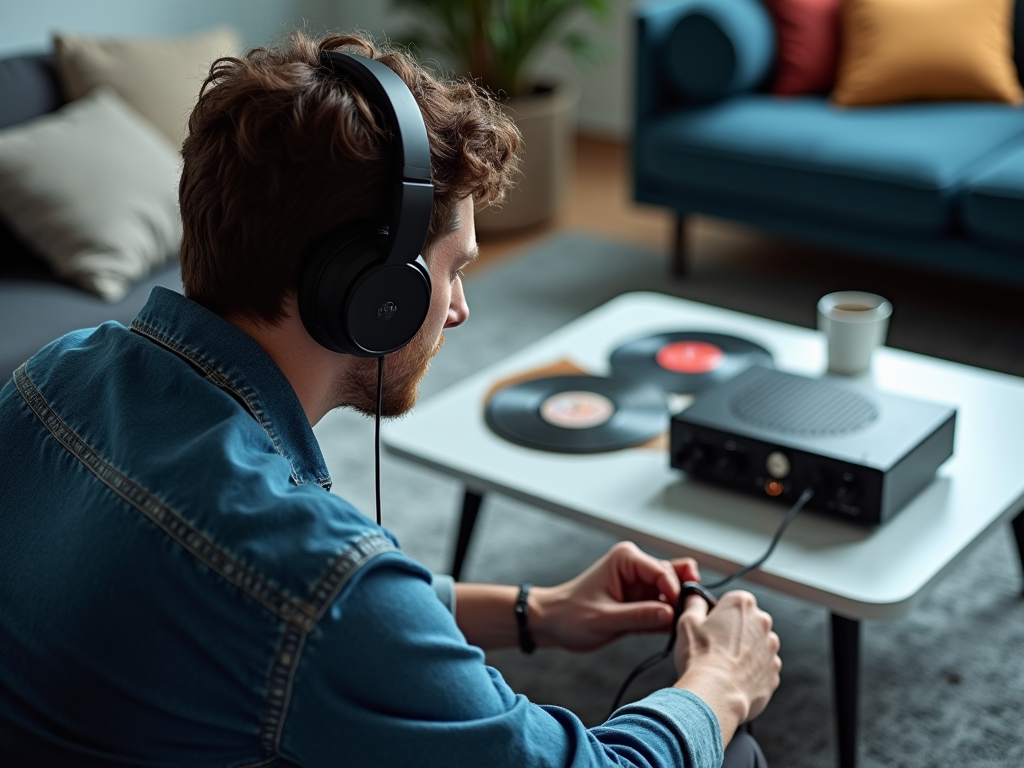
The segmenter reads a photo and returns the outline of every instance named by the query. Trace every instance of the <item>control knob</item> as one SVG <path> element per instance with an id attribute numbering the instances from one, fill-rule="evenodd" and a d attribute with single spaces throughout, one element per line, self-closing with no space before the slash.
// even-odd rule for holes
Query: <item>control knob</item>
<path id="1" fill-rule="evenodd" d="M 861 490 L 861 485 L 859 479 L 852 472 L 843 472 L 841 480 L 836 490 L 835 497 L 838 502 L 848 505 L 855 505 L 860 498 Z"/>

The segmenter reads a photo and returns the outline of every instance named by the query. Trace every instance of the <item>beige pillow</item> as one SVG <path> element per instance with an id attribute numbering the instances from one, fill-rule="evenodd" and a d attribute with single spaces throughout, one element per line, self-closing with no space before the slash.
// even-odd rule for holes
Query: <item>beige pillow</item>
<path id="1" fill-rule="evenodd" d="M 1024 98 L 1012 56 L 1013 0 L 842 0 L 842 40 L 837 82 L 831 99 L 839 105 L 858 106 L 917 100 L 988 100 L 1020 104 Z"/>
<path id="2" fill-rule="evenodd" d="M 120 299 L 133 283 L 176 254 L 181 238 L 181 226 L 177 203 L 177 184 L 180 174 L 180 158 L 157 131 L 131 109 L 111 89 L 103 88 L 48 115 L 0 132 L 0 214 L 20 237 L 50 263 L 55 272 L 76 282 L 110 302 Z"/>
<path id="3" fill-rule="evenodd" d="M 238 54 L 241 46 L 237 33 L 229 28 L 218 28 L 194 36 L 175 38 L 116 38 L 106 39 L 81 37 L 59 32 L 54 35 L 55 59 L 63 88 L 69 100 L 80 98 L 98 86 L 109 85 L 129 104 L 154 125 L 179 149 L 187 131 L 187 119 L 212 62 L 221 56 Z"/>

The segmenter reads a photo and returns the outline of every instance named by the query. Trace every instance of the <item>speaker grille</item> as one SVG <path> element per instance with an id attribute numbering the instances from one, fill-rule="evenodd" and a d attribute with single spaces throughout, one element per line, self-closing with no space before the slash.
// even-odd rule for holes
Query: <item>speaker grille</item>
<path id="1" fill-rule="evenodd" d="M 793 434 L 812 436 L 830 436 L 847 434 L 865 428 L 877 419 L 879 414 L 875 405 L 865 397 L 843 386 L 823 380 L 811 380 L 775 372 L 770 376 L 762 376 L 753 384 L 735 395 L 730 402 L 730 408 L 734 415 L 742 421 L 760 428 Z"/>

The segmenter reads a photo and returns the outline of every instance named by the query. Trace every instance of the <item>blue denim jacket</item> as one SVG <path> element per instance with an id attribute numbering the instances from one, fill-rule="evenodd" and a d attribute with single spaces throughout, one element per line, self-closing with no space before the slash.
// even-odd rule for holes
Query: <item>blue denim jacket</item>
<path id="1" fill-rule="evenodd" d="M 331 479 L 299 401 L 284 375 L 255 341 L 231 324 L 181 295 L 158 287 L 129 329 L 112 322 L 57 339 L 21 367 L 0 391 L 0 749 L 4 764 L 23 766 L 418 766 L 684 766 L 717 767 L 722 760 L 721 735 L 713 711 L 691 693 L 669 688 L 621 709 L 604 725 L 588 730 L 564 708 L 538 706 L 513 693 L 476 647 L 468 645 L 431 583 L 431 573 L 402 553 L 393 537 L 329 490 Z"/>

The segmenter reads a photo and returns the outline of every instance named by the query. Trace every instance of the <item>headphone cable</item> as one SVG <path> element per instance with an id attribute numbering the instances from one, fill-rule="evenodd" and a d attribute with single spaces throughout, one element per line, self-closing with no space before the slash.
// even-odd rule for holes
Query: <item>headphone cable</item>
<path id="1" fill-rule="evenodd" d="M 378 362 L 377 389 L 375 420 L 375 489 L 376 511 L 376 521 L 379 527 L 382 521 L 381 509 L 380 433 L 380 427 L 382 411 L 382 399 L 385 356 L 377 357 Z"/>
<path id="2" fill-rule="evenodd" d="M 720 589 L 761 566 L 772 554 L 784 533 L 797 515 L 814 495 L 815 486 L 808 486 L 787 513 L 778 527 L 765 553 L 756 561 L 739 569 L 717 581 L 703 586 L 706 590 Z M 619 688 L 613 701 L 608 717 L 614 713 L 631 683 L 641 674 L 654 667 L 671 654 L 676 643 L 678 623 L 685 606 L 685 596 L 681 594 L 680 599 L 675 607 L 674 616 L 669 638 L 665 648 L 653 654 L 642 661 L 629 673 Z"/>
<path id="3" fill-rule="evenodd" d="M 756 561 L 735 571 L 716 582 L 704 585 L 706 589 L 711 590 L 719 589 L 729 584 L 761 566 L 771 556 L 786 530 L 798 514 L 814 495 L 815 490 L 814 486 L 808 486 L 788 512 L 781 522 L 764 554 Z"/>

